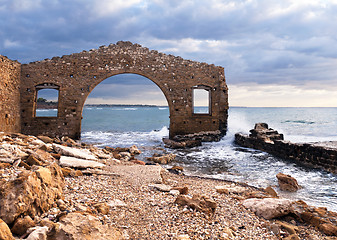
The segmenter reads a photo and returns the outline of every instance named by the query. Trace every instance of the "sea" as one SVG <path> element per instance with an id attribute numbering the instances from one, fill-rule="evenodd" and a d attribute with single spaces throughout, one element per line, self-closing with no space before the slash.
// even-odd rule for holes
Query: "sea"
<path id="1" fill-rule="evenodd" d="M 311 205 L 319 207 L 324 207 L 332 211 L 337 211 L 337 175 L 318 169 L 309 168 L 286 159 L 281 159 L 264 152 L 239 146 L 234 143 L 234 134 L 239 132 L 248 134 L 250 129 L 254 128 L 255 123 L 264 122 L 277 131 L 284 134 L 285 140 L 297 142 L 337 141 L 337 108 L 304 108 L 292 107 L 288 108 L 240 107 L 229 107 L 228 129 L 227 134 L 218 142 L 203 143 L 202 146 L 189 149 L 179 150 L 165 149 L 161 138 L 169 136 L 169 107 L 153 106 L 120 106 L 85 106 L 83 111 L 82 130 L 81 140 L 99 146 L 128 147 L 136 144 L 143 153 L 137 158 L 144 160 L 155 153 L 167 152 L 177 154 L 176 161 L 162 167 L 169 168 L 174 165 L 183 166 L 186 175 L 199 176 L 241 182 L 257 187 L 264 187 L 271 186 L 278 192 L 279 196 L 296 200 L 301 199 Z M 279 171 L 296 178 L 298 182 L 303 188 L 294 193 L 283 192 L 279 190 L 276 175 Z M 200 106 L 199 111 L 205 111 Z"/>

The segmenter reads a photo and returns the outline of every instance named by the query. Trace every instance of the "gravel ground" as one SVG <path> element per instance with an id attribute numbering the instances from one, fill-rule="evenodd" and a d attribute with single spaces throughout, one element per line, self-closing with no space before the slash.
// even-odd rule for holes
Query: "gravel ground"
<path id="1" fill-rule="evenodd" d="M 67 177 L 64 195 L 68 210 L 92 211 L 97 214 L 103 223 L 112 225 L 120 230 L 126 239 L 282 239 L 290 234 L 281 231 L 278 236 L 273 233 L 273 220 L 266 220 L 257 216 L 249 210 L 245 209 L 240 202 L 243 197 L 238 194 L 221 194 L 216 192 L 215 186 L 233 183 L 211 179 L 205 179 L 174 174 L 164 171 L 162 175 L 165 184 L 175 187 L 188 186 L 190 196 L 197 194 L 209 197 L 217 203 L 217 207 L 214 216 L 174 204 L 177 195 L 167 192 L 161 192 L 148 185 L 137 184 L 117 175 L 108 176 L 104 175 L 94 175 L 75 177 Z M 336 239 L 326 237 L 311 227 L 305 226 L 299 226 L 298 236 L 302 239 Z M 105 214 L 94 212 L 93 204 L 101 203 L 109 205 L 109 212 Z M 258 192 L 255 188 L 245 186 L 246 192 Z"/>

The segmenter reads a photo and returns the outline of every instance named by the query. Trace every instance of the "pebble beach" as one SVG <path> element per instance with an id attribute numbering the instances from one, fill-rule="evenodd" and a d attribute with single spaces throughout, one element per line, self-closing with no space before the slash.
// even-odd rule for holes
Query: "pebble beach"
<path id="1" fill-rule="evenodd" d="M 92 145 L 74 141 L 68 138 L 52 139 L 43 136 L 37 137 L 14 134 L 10 135 L 2 134 L 1 139 L 1 200 L 0 217 L 5 230 L 1 230 L 9 235 L 0 239 L 211 239 L 335 239 L 336 214 L 325 209 L 311 207 L 300 201 L 294 202 L 278 198 L 273 191 L 253 187 L 246 184 L 184 175 L 183 169 L 178 166 L 173 169 L 164 169 L 159 163 L 137 161 L 137 156 L 140 152 L 136 146 L 128 148 L 98 148 Z M 284 201 L 288 204 L 280 204 L 275 208 L 256 208 L 259 203 L 269 199 L 273 202 Z M 248 200 L 257 202 L 250 207 Z M 315 225 L 313 218 L 321 224 Z M 309 220 L 304 217 L 311 214 Z M 13 195 L 17 196 L 13 198 L 7 197 Z"/>

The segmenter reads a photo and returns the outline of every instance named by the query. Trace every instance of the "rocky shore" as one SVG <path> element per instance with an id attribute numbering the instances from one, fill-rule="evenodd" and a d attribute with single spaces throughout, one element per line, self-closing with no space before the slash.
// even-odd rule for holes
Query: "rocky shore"
<path id="1" fill-rule="evenodd" d="M 337 214 L 326 209 L 309 206 L 302 202 L 279 198 L 273 188 L 259 189 L 240 183 L 185 176 L 181 167 L 177 166 L 170 169 L 164 169 L 160 165 L 174 160 L 174 155 L 154 155 L 145 162 L 137 159 L 140 150 L 135 146 L 128 148 L 100 148 L 80 142 L 76 142 L 69 138 L 53 139 L 43 136 L 36 137 L 19 134 L 0 134 L 0 239 L 164 239 L 328 239 L 337 239 Z M 298 187 L 289 176 L 279 174 L 278 178 L 281 184 L 289 184 L 283 188 L 289 190 Z"/>

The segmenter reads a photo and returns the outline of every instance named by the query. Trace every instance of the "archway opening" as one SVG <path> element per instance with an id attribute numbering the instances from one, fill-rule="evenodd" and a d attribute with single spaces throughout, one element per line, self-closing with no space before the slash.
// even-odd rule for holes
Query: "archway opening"
<path id="1" fill-rule="evenodd" d="M 162 137 L 168 136 L 169 118 L 169 109 L 167 101 L 162 91 L 154 82 L 147 78 L 140 75 L 127 73 L 128 74 L 118 74 L 106 79 L 100 83 L 92 90 L 85 103 L 82 115 L 81 137 L 83 141 L 104 145 L 126 147 L 135 144 L 139 146 L 152 146 L 157 144 L 161 144 Z"/>

